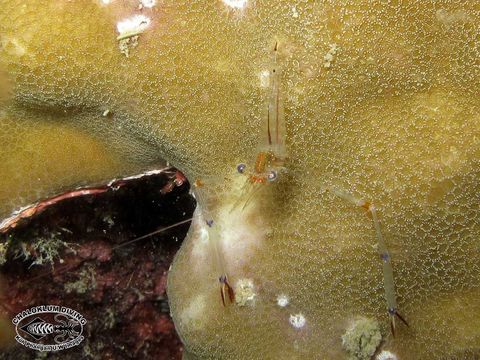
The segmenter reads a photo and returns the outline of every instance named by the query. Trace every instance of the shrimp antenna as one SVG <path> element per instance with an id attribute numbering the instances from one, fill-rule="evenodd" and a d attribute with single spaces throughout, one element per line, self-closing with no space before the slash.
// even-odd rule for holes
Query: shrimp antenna
<path id="1" fill-rule="evenodd" d="M 267 111 L 267 126 L 268 142 L 269 146 L 272 146 L 272 140 L 270 126 L 270 106 L 268 106 Z M 276 41 L 274 47 L 273 52 L 274 50 L 274 68 L 272 69 L 272 73 L 274 76 L 276 72 L 277 60 L 278 41 Z M 277 110 L 276 114 L 278 114 L 278 93 L 276 94 L 272 94 L 272 96 L 276 96 L 277 98 L 276 110 Z M 277 126 L 276 140 L 278 143 L 278 123 Z M 272 90 L 272 91 L 276 91 L 273 85 Z M 273 79 L 272 82 L 274 81 Z"/>
<path id="2" fill-rule="evenodd" d="M 192 221 L 195 217 L 191 217 L 189 218 L 165 227 L 163 227 L 141 236 L 124 242 L 112 247 L 112 251 L 122 247 L 129 245 L 133 243 L 144 239 L 163 232 L 176 227 Z"/>
<path id="3" fill-rule="evenodd" d="M 269 102 L 267 109 L 267 130 L 268 146 L 269 150 L 280 156 L 284 155 L 285 151 L 284 146 L 285 146 L 283 137 L 285 132 L 285 127 L 280 95 L 280 88 L 281 72 L 277 61 L 279 45 L 278 41 L 275 41 L 273 52 L 273 62 L 270 74 L 271 92 Z M 272 138 L 272 131 L 274 135 Z M 274 128 L 271 128 L 273 124 Z"/>
<path id="4" fill-rule="evenodd" d="M 152 236 L 192 221 L 196 216 L 189 218 L 173 224 L 165 227 L 160 228 L 154 231 L 136 238 L 129 240 L 112 247 L 112 251 Z M 22 286 L 29 283 L 33 281 L 53 274 L 54 272 L 58 274 L 62 274 L 67 272 L 73 268 L 71 265 L 66 264 L 56 269 L 40 274 L 22 282 L 17 286 Z M 85 261 L 83 260 L 79 263 L 75 264 L 75 268 L 76 267 Z"/>

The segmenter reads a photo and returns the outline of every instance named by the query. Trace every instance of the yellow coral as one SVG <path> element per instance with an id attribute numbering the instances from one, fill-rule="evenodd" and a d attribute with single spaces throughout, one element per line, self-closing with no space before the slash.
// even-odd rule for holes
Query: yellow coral
<path id="1" fill-rule="evenodd" d="M 218 280 L 219 270 L 209 247 L 203 244 L 205 224 L 198 217 L 176 259 L 169 277 L 169 294 L 174 320 L 190 357 L 244 359 L 347 358 L 340 339 L 353 319 L 364 317 L 378 320 L 384 339 L 383 346 L 401 359 L 471 358 L 479 355 L 480 318 L 469 315 L 480 307 L 478 160 L 480 153 L 479 13 L 477 1 L 316 1 L 248 1 L 238 8 L 221 1 L 164 1 L 139 9 L 137 1 L 28 1 L 2 0 L 0 18 L 0 62 L 13 88 L 13 98 L 1 111 L 9 125 L 1 129 L 0 152 L 16 159 L 1 175 L 29 181 L 0 183 L 2 213 L 83 180 L 93 181 L 154 166 L 162 156 L 185 172 L 190 180 L 201 179 L 205 184 L 203 210 L 215 217 L 220 253 L 232 284 L 242 278 L 251 278 L 257 288 L 254 306 L 221 305 Z M 271 48 L 279 42 L 278 62 L 283 69 L 281 83 L 287 138 L 286 174 L 257 194 L 246 210 L 229 211 L 241 194 L 242 177 L 235 172 L 236 164 L 253 160 L 267 111 L 268 93 L 264 76 L 271 63 Z M 389 336 L 389 319 L 385 307 L 381 264 L 375 249 L 375 232 L 366 213 L 322 190 L 331 185 L 376 203 L 384 237 L 392 256 L 398 305 L 411 328 L 399 326 L 396 338 Z M 89 153 L 62 144 L 62 137 L 44 137 L 52 147 L 35 146 L 25 152 L 26 122 L 33 128 L 72 129 L 82 148 L 91 141 L 99 146 Z M 117 22 L 140 13 L 151 20 L 128 58 L 118 51 Z M 39 157 L 35 164 L 45 176 L 38 186 L 32 183 L 31 153 Z M 83 157 L 87 160 L 75 176 L 68 176 L 68 159 L 75 161 Z M 301 328 L 294 328 L 288 319 L 298 313 L 307 320 Z M 280 294 L 288 299 L 288 307 L 279 307 L 275 301 Z M 340 50 L 327 58 L 333 43 Z M 106 108 L 113 116 L 103 117 Z M 326 69 L 325 60 L 334 60 Z"/>

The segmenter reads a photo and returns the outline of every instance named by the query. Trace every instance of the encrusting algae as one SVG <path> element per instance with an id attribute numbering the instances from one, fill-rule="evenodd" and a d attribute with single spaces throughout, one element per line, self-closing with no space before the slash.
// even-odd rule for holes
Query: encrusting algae
<path id="1" fill-rule="evenodd" d="M 192 184 L 199 204 L 190 231 L 170 270 L 168 289 L 173 320 L 185 346 L 185 359 L 351 359 L 473 359 L 480 356 L 480 219 L 479 214 L 480 92 L 480 3 L 476 1 L 287 1 L 146 1 L 26 1 L 0 0 L 0 67 L 11 89 L 0 110 L 0 153 L 3 159 L 0 187 L 0 214 L 6 218 L 10 212 L 41 198 L 78 185 L 148 170 L 165 159 L 184 172 Z M 375 327 L 357 336 L 365 346 L 345 348 L 347 335 L 363 318 Z M 138 28 L 118 29 L 127 19 L 143 19 Z M 119 42 L 135 38 L 136 46 L 123 48 Z"/>

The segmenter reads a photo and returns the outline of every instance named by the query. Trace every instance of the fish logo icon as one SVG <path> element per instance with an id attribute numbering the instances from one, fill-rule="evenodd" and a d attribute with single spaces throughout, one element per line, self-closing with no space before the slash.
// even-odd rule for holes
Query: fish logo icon
<path id="1" fill-rule="evenodd" d="M 15 339 L 21 344 L 32 349 L 42 351 L 57 351 L 69 348 L 78 345 L 84 338 L 83 334 L 84 326 L 87 322 L 81 314 L 74 310 L 66 307 L 55 305 L 42 305 L 25 310 L 17 315 L 12 321 L 16 328 L 17 335 Z"/>

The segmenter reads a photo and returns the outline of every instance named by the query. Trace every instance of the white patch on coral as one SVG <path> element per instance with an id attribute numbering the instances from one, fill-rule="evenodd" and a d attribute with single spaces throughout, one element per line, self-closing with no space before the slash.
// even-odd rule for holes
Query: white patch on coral
<path id="1" fill-rule="evenodd" d="M 305 326 L 306 322 L 304 315 L 299 313 L 299 314 L 290 315 L 289 321 L 291 325 L 295 328 L 299 329 Z"/>
<path id="2" fill-rule="evenodd" d="M 292 15 L 294 18 L 298 18 L 299 16 L 299 14 L 295 6 L 292 6 L 291 10 L 292 14 Z"/>
<path id="3" fill-rule="evenodd" d="M 223 1 L 226 5 L 236 9 L 241 9 L 245 8 L 247 4 L 247 0 L 223 0 Z"/>
<path id="4" fill-rule="evenodd" d="M 199 210 L 198 208 L 194 213 L 194 219 L 191 225 L 191 233 L 194 239 L 192 246 L 192 256 L 197 260 L 197 264 L 205 265 L 207 259 L 213 257 L 213 254 L 208 254 L 211 249 L 209 242 L 210 238 L 208 229 L 202 216 L 195 216 Z"/>
<path id="5" fill-rule="evenodd" d="M 277 305 L 280 307 L 286 307 L 288 305 L 289 301 L 288 297 L 285 295 L 279 295 L 277 298 Z"/>
<path id="6" fill-rule="evenodd" d="M 226 202 L 217 214 L 218 222 L 212 226 L 219 226 L 218 236 L 220 244 L 219 249 L 229 272 L 235 273 L 243 268 L 244 264 L 249 262 L 253 254 L 261 245 L 268 230 L 263 218 L 256 205 L 254 198 L 244 210 L 240 204 L 233 212 L 232 210 L 233 202 Z M 239 188 L 243 186 L 245 180 L 242 175 L 237 181 L 239 181 Z M 234 195 L 232 200 L 237 200 Z"/>
<path id="7" fill-rule="evenodd" d="M 156 2 L 156 0 L 141 0 L 140 2 L 143 7 L 147 8 L 151 8 L 155 6 Z"/>
<path id="8" fill-rule="evenodd" d="M 0 49 L 6 53 L 10 55 L 19 56 L 19 57 L 25 55 L 27 51 L 24 45 L 19 39 L 15 38 L 10 38 L 5 36 L 4 38 L 0 38 Z"/>
<path id="9" fill-rule="evenodd" d="M 206 299 L 205 295 L 198 295 L 192 299 L 188 305 L 181 313 L 180 317 L 180 321 L 190 328 L 195 329 L 199 329 L 204 325 L 202 320 L 205 315 L 206 303 Z"/>
<path id="10" fill-rule="evenodd" d="M 135 15 L 131 17 L 123 20 L 122 20 L 117 23 L 117 30 L 120 36 L 124 36 L 130 34 L 139 34 L 143 32 L 149 25 L 151 21 L 150 18 L 143 15 Z"/>
<path id="11" fill-rule="evenodd" d="M 332 63 L 334 60 L 336 55 L 339 48 L 338 48 L 337 44 L 331 44 L 330 47 L 329 51 L 327 53 L 324 57 L 324 61 L 323 66 L 326 68 L 330 68 Z"/>
<path id="12" fill-rule="evenodd" d="M 232 274 L 240 277 L 245 265 L 250 263 L 252 255 L 261 247 L 268 230 L 261 212 L 260 214 L 256 202 L 253 198 L 248 207 L 242 210 L 242 204 L 232 211 L 233 205 L 238 198 L 234 189 L 231 195 L 222 197 L 223 202 L 219 204 L 218 212 L 215 208 L 208 209 L 210 216 L 214 219 L 212 227 L 208 227 L 200 204 L 195 211 L 189 235 L 192 239 L 192 259 L 196 272 L 206 268 L 215 265 L 220 273 Z M 240 191 L 246 181 L 242 175 L 232 181 L 233 188 Z M 200 203 L 202 198 L 198 197 Z"/>
<path id="13" fill-rule="evenodd" d="M 263 88 L 266 88 L 270 86 L 270 74 L 269 70 L 264 70 L 259 73 L 260 86 Z"/>
<path id="14" fill-rule="evenodd" d="M 253 305 L 256 295 L 253 282 L 251 279 L 241 279 L 237 281 L 235 288 L 235 300 L 238 306 L 242 306 Z"/>
<path id="15" fill-rule="evenodd" d="M 225 258 L 225 262 L 230 269 L 238 268 L 242 268 L 243 264 L 247 263 L 255 251 L 264 239 L 266 232 L 261 216 L 254 217 L 246 221 L 246 216 L 238 216 L 238 214 L 230 214 L 229 209 L 225 209 L 220 213 L 221 223 L 220 237 L 221 245 L 221 250 Z"/>
<path id="16" fill-rule="evenodd" d="M 449 11 L 445 9 L 439 9 L 436 13 L 436 19 L 441 23 L 448 26 L 460 23 L 469 22 L 470 18 L 468 14 L 465 10 L 461 10 Z"/>
<path id="17" fill-rule="evenodd" d="M 205 244 L 208 243 L 209 237 L 208 231 L 206 227 L 204 226 L 200 228 L 200 242 Z"/>
<path id="18" fill-rule="evenodd" d="M 384 350 L 376 356 L 376 360 L 398 360 L 397 356 L 389 351 Z"/>

